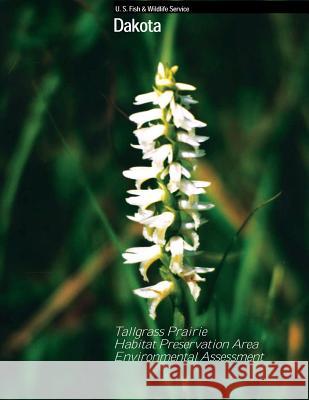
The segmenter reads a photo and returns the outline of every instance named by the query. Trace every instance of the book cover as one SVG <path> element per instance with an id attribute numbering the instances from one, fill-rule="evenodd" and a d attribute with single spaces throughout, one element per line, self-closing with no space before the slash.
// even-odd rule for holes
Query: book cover
<path id="1" fill-rule="evenodd" d="M 308 381 L 308 111 L 309 22 L 303 1 L 120 1 L 97 0 L 17 1 L 0 2 L 1 51 L 0 220 L 0 355 L 0 398 L 204 399 L 225 398 L 268 399 L 307 399 Z"/>

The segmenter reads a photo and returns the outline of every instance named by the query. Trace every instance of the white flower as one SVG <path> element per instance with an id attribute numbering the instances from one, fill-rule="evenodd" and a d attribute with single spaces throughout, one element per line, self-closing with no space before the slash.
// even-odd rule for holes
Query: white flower
<path id="1" fill-rule="evenodd" d="M 183 91 L 193 91 L 197 89 L 193 86 L 188 84 L 182 83 L 178 83 L 180 82 L 176 83 L 176 85 L 175 85 L 178 90 Z"/>
<path id="2" fill-rule="evenodd" d="M 182 272 L 183 268 L 183 260 L 184 246 L 184 242 L 183 238 L 179 236 L 175 236 L 170 239 L 169 244 L 165 249 L 170 250 L 171 254 L 171 258 L 169 267 L 173 274 L 179 274 Z"/>
<path id="3" fill-rule="evenodd" d="M 134 105 L 141 105 L 147 103 L 153 103 L 157 100 L 158 96 L 156 92 L 155 91 L 151 91 L 153 92 L 150 92 L 136 96 L 135 99 Z"/>
<path id="4" fill-rule="evenodd" d="M 145 281 L 148 281 L 147 274 L 148 269 L 154 262 L 160 258 L 162 254 L 162 248 L 158 245 L 154 245 L 149 247 L 136 247 L 127 249 L 125 253 L 121 254 L 126 261 L 124 262 L 127 264 L 141 263 L 139 270 Z"/>
<path id="5" fill-rule="evenodd" d="M 165 78 L 166 77 L 165 70 L 164 66 L 162 62 L 159 62 L 158 65 L 157 71 L 157 75 L 162 78 Z"/>
<path id="6" fill-rule="evenodd" d="M 186 249 L 192 251 L 196 251 L 200 245 L 199 236 L 194 230 L 190 229 L 185 231 L 184 232 L 186 240 L 190 239 L 189 240 L 191 244 L 192 242 L 192 245 L 191 245 L 186 242 Z"/>
<path id="7" fill-rule="evenodd" d="M 149 166 L 133 167 L 123 173 L 125 177 L 135 180 L 136 190 L 127 191 L 133 196 L 126 199 L 127 203 L 140 207 L 136 213 L 128 218 L 143 225 L 143 235 L 145 239 L 155 244 L 149 247 L 139 247 L 128 249 L 123 255 L 127 263 L 140 263 L 140 272 L 144 279 L 148 282 L 147 271 L 151 264 L 160 259 L 162 263 L 162 270 L 170 280 L 165 280 L 155 285 L 135 290 L 134 293 L 150 300 L 149 315 L 153 320 L 156 316 L 156 309 L 161 300 L 173 292 L 177 281 L 172 278 L 172 274 L 176 275 L 187 284 L 195 301 L 201 292 L 198 283 L 205 280 L 200 274 L 212 271 L 208 268 L 189 267 L 186 263 L 187 257 L 196 256 L 200 241 L 196 231 L 205 220 L 200 218 L 200 212 L 214 207 L 211 203 L 200 202 L 199 196 L 205 194 L 210 182 L 194 180 L 192 176 L 197 166 L 196 159 L 205 155 L 205 151 L 200 149 L 200 145 L 207 140 L 207 136 L 196 135 L 196 129 L 207 126 L 204 122 L 197 120 L 190 111 L 192 105 L 198 102 L 190 96 L 183 92 L 196 90 L 194 86 L 175 81 L 175 74 L 178 70 L 178 66 L 169 67 L 159 63 L 157 70 L 153 91 L 136 96 L 134 105 L 151 104 L 152 109 L 136 113 L 130 116 L 130 120 L 136 123 L 138 128 L 133 131 L 139 144 L 133 144 L 132 147 L 142 150 L 144 160 L 149 160 Z M 151 179 L 148 189 L 141 189 L 143 183 Z M 156 181 L 155 187 L 152 182 Z"/>
<path id="8" fill-rule="evenodd" d="M 144 124 L 147 122 L 153 121 L 154 120 L 158 120 L 162 118 L 163 114 L 162 115 L 162 110 L 159 108 L 155 108 L 153 109 L 132 114 L 129 118 L 129 119 L 137 124 L 138 128 L 139 128 Z"/>
<path id="9" fill-rule="evenodd" d="M 143 154 L 144 154 L 154 149 L 155 147 L 155 142 L 148 142 L 150 143 L 145 143 L 140 145 L 132 144 L 131 145 L 132 147 L 137 149 L 142 150 Z"/>
<path id="10" fill-rule="evenodd" d="M 200 215 L 198 211 L 188 210 L 187 211 L 188 215 L 189 214 L 192 219 L 196 230 L 201 226 L 201 221 L 202 221 L 200 217 Z"/>
<path id="11" fill-rule="evenodd" d="M 174 86 L 174 82 L 171 80 L 167 78 L 156 78 L 156 85 L 160 87 L 161 86 L 172 87 Z"/>
<path id="12" fill-rule="evenodd" d="M 180 185 L 181 178 L 182 174 L 182 168 L 181 164 L 177 163 L 178 162 L 174 162 L 170 165 L 169 170 L 169 172 L 170 180 L 167 186 L 170 192 L 173 193 L 179 189 Z"/>
<path id="13" fill-rule="evenodd" d="M 174 291 L 174 283 L 170 281 L 165 280 L 160 282 L 155 285 L 142 288 L 136 289 L 132 292 L 137 295 L 141 297 L 149 299 L 149 315 L 152 319 L 156 319 L 156 309 L 160 302 L 168 296 Z"/>
<path id="14" fill-rule="evenodd" d="M 198 210 L 203 211 L 212 209 L 215 206 L 211 203 L 203 203 L 191 202 L 187 200 L 179 200 L 179 205 L 180 209 L 188 211 L 194 210 Z"/>
<path id="15" fill-rule="evenodd" d="M 140 223 L 142 223 L 142 221 L 150 217 L 154 214 L 154 211 L 152 210 L 143 209 L 139 209 L 137 213 L 134 214 L 134 216 L 126 216 L 131 220 Z"/>
<path id="16" fill-rule="evenodd" d="M 172 90 L 167 90 L 169 91 L 165 91 L 162 95 L 161 94 L 155 102 L 154 104 L 158 104 L 162 110 L 163 109 L 166 108 L 166 107 L 171 101 L 173 99 L 174 93 Z"/>
<path id="17" fill-rule="evenodd" d="M 189 111 L 184 107 L 172 100 L 170 104 L 171 106 L 171 110 L 173 117 L 173 121 L 176 127 L 178 128 L 182 128 L 185 130 L 189 131 L 195 128 L 205 127 L 207 125 L 206 124 L 200 121 L 196 120 L 191 112 Z"/>
<path id="18" fill-rule="evenodd" d="M 200 219 L 199 217 L 199 222 L 196 227 L 196 223 L 194 221 L 192 222 L 183 222 L 181 226 L 182 231 L 187 232 L 185 231 L 191 230 L 195 230 L 199 228 L 199 226 L 200 226 L 206 223 L 208 221 L 205 219 Z"/>
<path id="19" fill-rule="evenodd" d="M 169 165 L 168 169 L 164 170 L 160 175 L 161 179 L 164 179 L 169 173 L 169 182 L 167 186 L 169 191 L 173 193 L 180 189 L 180 187 L 181 177 L 184 176 L 189 179 L 191 176 L 190 172 L 178 162 L 174 162 Z"/>
<path id="20" fill-rule="evenodd" d="M 197 301 L 198 298 L 201 290 L 197 282 L 201 282 L 206 280 L 203 278 L 198 274 L 208 273 L 213 271 L 215 269 L 211 268 L 207 268 L 195 267 L 194 268 L 188 267 L 184 267 L 184 269 L 182 273 L 181 272 L 181 276 L 187 284 L 194 300 Z"/>
<path id="21" fill-rule="evenodd" d="M 165 68 L 162 63 L 159 63 L 156 76 L 155 75 L 155 80 L 156 86 L 165 86 L 170 87 L 174 86 L 174 81 L 172 77 L 172 74 L 168 72 Z"/>
<path id="22" fill-rule="evenodd" d="M 198 202 L 194 197 L 196 196 L 191 196 L 190 200 L 183 199 L 179 200 L 178 204 L 180 209 L 184 211 L 191 217 L 194 222 L 195 226 L 195 229 L 199 229 L 198 228 L 201 224 L 201 220 L 200 218 L 199 211 L 204 211 L 212 209 L 215 206 L 211 203 L 202 203 Z"/>
<path id="23" fill-rule="evenodd" d="M 148 189 L 144 190 L 129 190 L 128 193 L 131 194 L 135 195 L 137 197 L 132 197 L 126 198 L 127 203 L 129 204 L 138 206 L 144 209 L 151 205 L 152 204 L 163 200 L 165 196 L 165 192 L 161 189 Z"/>
<path id="24" fill-rule="evenodd" d="M 181 150 L 180 152 L 180 156 L 185 159 L 195 158 L 199 158 L 204 156 L 205 155 L 205 151 L 203 150 L 196 149 L 193 151 L 187 151 Z"/>
<path id="25" fill-rule="evenodd" d="M 142 184 L 147 180 L 149 179 L 156 178 L 158 174 L 160 171 L 160 169 L 153 167 L 133 167 L 128 170 L 124 171 L 123 170 L 123 175 L 129 179 L 133 179 L 137 181 L 136 184 L 137 189 L 140 189 Z"/>
<path id="26" fill-rule="evenodd" d="M 166 129 L 164 125 L 160 124 L 156 124 L 149 127 L 143 128 L 138 129 L 133 131 L 133 132 L 136 136 L 138 140 L 140 145 L 144 145 L 152 143 L 157 139 L 164 134 L 165 130 Z"/>
<path id="27" fill-rule="evenodd" d="M 203 188 L 199 187 L 196 186 L 192 181 L 184 179 L 182 179 L 180 183 L 180 191 L 181 191 L 187 195 L 189 197 L 193 195 L 205 194 L 205 190 Z"/>
<path id="28" fill-rule="evenodd" d="M 193 246 L 189 245 L 182 237 L 178 236 L 173 236 L 169 241 L 165 248 L 166 248 L 167 251 L 170 251 L 171 255 L 170 263 L 169 268 L 171 272 L 178 275 L 182 273 L 183 269 L 183 261 L 184 251 L 187 250 L 191 251 L 195 250 Z"/>
<path id="29" fill-rule="evenodd" d="M 159 169 L 163 169 L 164 165 L 164 162 L 167 158 L 169 163 L 172 161 L 173 157 L 173 149 L 171 144 L 165 144 L 145 154 L 144 153 L 143 159 L 151 159 L 152 161 L 152 166 Z"/>
<path id="30" fill-rule="evenodd" d="M 183 199 L 179 200 L 178 204 L 180 209 L 184 211 L 191 217 L 194 222 L 195 229 L 197 229 L 201 225 L 201 221 L 199 211 L 204 211 L 212 209 L 215 206 L 211 203 L 202 203 L 198 202 L 197 197 L 198 196 L 192 195 L 189 200 Z"/>
<path id="31" fill-rule="evenodd" d="M 191 135 L 188 133 L 180 131 L 180 132 L 177 133 L 177 138 L 179 142 L 185 143 L 195 148 L 198 148 L 202 142 L 203 142 L 209 139 L 208 138 L 207 136 L 203 136 Z"/>
<path id="32" fill-rule="evenodd" d="M 210 186 L 211 184 L 212 183 L 208 181 L 194 180 L 192 181 L 195 186 L 199 188 L 205 188 Z"/>
<path id="33" fill-rule="evenodd" d="M 143 236 L 146 240 L 150 242 L 154 242 L 153 239 L 153 235 L 154 229 L 149 227 L 150 226 L 144 226 L 143 229 L 143 233 L 142 231 Z"/>
<path id="34" fill-rule="evenodd" d="M 142 221 L 142 223 L 146 226 L 144 227 L 154 228 L 154 231 L 152 235 L 152 240 L 154 243 L 161 244 L 161 245 L 165 244 L 165 235 L 166 231 L 173 223 L 175 219 L 175 214 L 171 212 L 162 212 L 164 213 L 154 216 L 150 217 Z"/>
<path id="35" fill-rule="evenodd" d="M 185 119 L 190 119 L 188 120 L 193 121 L 195 119 L 192 113 L 191 113 L 184 107 L 174 101 L 172 101 L 171 104 L 171 109 L 174 123 L 177 128 L 180 128 L 182 124 Z"/>

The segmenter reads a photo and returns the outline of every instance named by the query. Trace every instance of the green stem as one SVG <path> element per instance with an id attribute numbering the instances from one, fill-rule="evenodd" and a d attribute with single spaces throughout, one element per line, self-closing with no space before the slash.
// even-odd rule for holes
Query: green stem
<path id="1" fill-rule="evenodd" d="M 164 63 L 166 63 L 170 65 L 173 61 L 174 57 L 174 52 L 173 48 L 174 44 L 174 40 L 177 26 L 178 16 L 177 14 L 168 14 L 166 18 L 165 30 L 163 38 L 161 50 L 160 55 L 160 61 Z"/>
<path id="2" fill-rule="evenodd" d="M 213 297 L 215 286 L 221 272 L 225 264 L 226 259 L 236 243 L 240 234 L 246 226 L 257 211 L 269 204 L 280 196 L 282 192 L 279 192 L 253 209 L 248 215 L 243 222 L 240 227 L 232 238 L 227 248 L 224 253 L 222 258 L 219 264 L 213 273 L 212 278 L 212 285 L 208 289 L 208 297 L 205 306 L 206 311 Z"/>
<path id="3" fill-rule="evenodd" d="M 180 329 L 184 328 L 186 321 L 184 315 L 176 305 L 174 303 L 173 321 L 173 325 Z"/>

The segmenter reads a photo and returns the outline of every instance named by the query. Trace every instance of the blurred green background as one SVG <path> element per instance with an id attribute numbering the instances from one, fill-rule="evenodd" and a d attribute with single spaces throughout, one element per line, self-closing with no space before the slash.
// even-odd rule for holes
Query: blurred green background
<path id="1" fill-rule="evenodd" d="M 197 262 L 198 266 L 216 267 L 236 231 L 253 208 L 282 190 L 280 197 L 254 215 L 229 254 L 215 287 L 214 296 L 206 310 L 208 290 L 213 279 L 210 275 L 197 304 L 189 302 L 190 314 L 189 326 L 207 326 L 211 338 L 226 340 L 237 337 L 260 341 L 266 359 L 306 359 L 308 351 L 307 327 L 308 283 L 306 249 L 308 207 L 307 190 L 309 103 L 308 90 L 309 32 L 308 15 L 285 14 L 233 15 L 222 14 L 165 16 L 152 14 L 151 19 L 162 21 L 162 34 L 113 34 L 112 2 L 103 0 L 30 1 L 0 1 L 1 52 L 0 135 L 0 351 L 2 360 L 113 360 L 116 325 L 154 327 L 147 315 L 146 303 L 132 294 L 132 289 L 143 285 L 136 265 L 123 265 L 120 252 L 125 246 L 146 244 L 138 227 L 125 218 L 135 210 L 124 202 L 126 191 L 134 185 L 122 176 L 122 170 L 141 164 L 139 152 L 131 148 L 133 125 L 126 116 L 138 110 L 132 104 L 135 95 L 151 90 L 157 62 L 161 59 L 179 64 L 178 80 L 198 86 L 195 97 L 200 101 L 193 111 L 198 118 L 209 123 L 205 133 L 212 138 L 204 145 L 207 155 L 199 164 L 199 177 L 213 181 L 207 196 L 217 207 L 206 215 L 210 221 L 200 229 L 202 255 Z M 171 307 L 167 301 L 158 308 L 157 326 L 166 328 L 172 321 Z M 150 16 L 134 16 L 148 20 Z"/>

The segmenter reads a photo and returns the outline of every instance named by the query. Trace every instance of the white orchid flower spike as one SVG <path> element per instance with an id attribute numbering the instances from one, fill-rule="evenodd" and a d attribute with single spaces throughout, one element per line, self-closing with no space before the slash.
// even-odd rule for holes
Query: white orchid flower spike
<path id="1" fill-rule="evenodd" d="M 188 258 L 195 255 L 200 242 L 197 230 L 205 221 L 199 213 L 210 209 L 214 206 L 200 197 L 205 195 L 210 182 L 195 180 L 194 175 L 197 165 L 197 160 L 205 155 L 205 151 L 199 147 L 210 138 L 196 133 L 198 129 L 206 127 L 207 124 L 195 118 L 191 111 L 191 106 L 198 102 L 189 93 L 197 89 L 194 86 L 176 81 L 175 76 L 178 66 L 169 67 L 159 63 L 155 77 L 153 91 L 136 96 L 134 105 L 150 105 L 149 110 L 133 113 L 130 118 L 138 127 L 133 131 L 138 143 L 131 146 L 142 151 L 142 157 L 149 165 L 132 167 L 123 172 L 124 177 L 135 180 L 136 189 L 127 191 L 131 196 L 125 200 L 130 204 L 138 207 L 137 212 L 129 219 L 142 225 L 144 238 L 153 244 L 149 247 L 134 247 L 127 250 L 123 255 L 126 263 L 140 263 L 139 270 L 144 280 L 148 282 L 147 272 L 151 265 L 158 266 L 163 281 L 151 286 L 134 290 L 135 295 L 149 299 L 149 316 L 155 320 L 157 305 L 169 295 L 177 296 L 181 291 L 176 290 L 180 282 L 184 282 L 194 299 L 198 299 L 201 289 L 199 284 L 206 279 L 199 275 L 213 271 L 211 268 L 191 267 Z"/>

